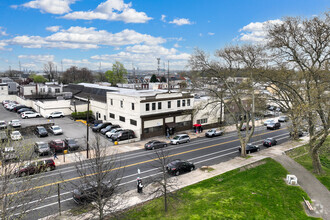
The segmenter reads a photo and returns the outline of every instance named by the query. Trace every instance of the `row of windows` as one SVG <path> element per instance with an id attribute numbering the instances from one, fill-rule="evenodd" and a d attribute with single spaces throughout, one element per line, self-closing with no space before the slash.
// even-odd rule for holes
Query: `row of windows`
<path id="1" fill-rule="evenodd" d="M 207 123 L 207 118 L 203 119 L 201 119 L 197 120 L 197 124 L 203 124 Z"/>
<path id="2" fill-rule="evenodd" d="M 131 103 L 131 110 L 135 110 L 135 104 L 133 103 Z M 121 100 L 120 103 L 120 107 L 123 108 L 123 100 Z M 110 99 L 110 105 L 114 106 L 113 105 L 113 99 Z"/>
<path id="3" fill-rule="evenodd" d="M 190 106 L 190 99 L 185 100 L 185 99 L 183 100 L 177 100 L 177 107 L 181 107 L 181 105 L 182 103 L 182 107 L 189 106 Z M 151 103 L 152 110 L 156 110 L 156 103 Z M 162 102 L 158 102 L 158 110 L 161 110 L 162 108 Z M 150 111 L 150 103 L 147 103 L 146 106 L 146 111 Z M 173 102 L 169 101 L 167 103 L 167 108 L 170 109 L 171 107 L 171 103 Z"/>
<path id="4" fill-rule="evenodd" d="M 130 119 L 130 124 L 136 126 L 137 126 L 137 121 L 132 119 Z M 119 120 L 122 122 L 125 122 L 126 121 L 125 117 L 121 116 L 119 116 Z M 109 113 L 109 117 L 113 119 L 115 119 L 115 114 L 111 113 Z"/>

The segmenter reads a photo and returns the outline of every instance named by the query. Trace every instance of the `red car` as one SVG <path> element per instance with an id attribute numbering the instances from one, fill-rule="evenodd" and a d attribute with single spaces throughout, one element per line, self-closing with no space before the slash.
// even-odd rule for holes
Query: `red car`
<path id="1" fill-rule="evenodd" d="M 29 162 L 19 168 L 15 171 L 15 174 L 20 177 L 42 172 L 45 172 L 53 170 L 56 168 L 55 163 L 52 159 L 48 159 L 46 160 L 30 162 Z"/>
<path id="2" fill-rule="evenodd" d="M 59 139 L 55 140 L 53 140 L 49 142 L 49 146 L 52 151 L 60 152 L 64 150 L 68 149 L 67 145 L 65 144 L 63 140 Z"/>

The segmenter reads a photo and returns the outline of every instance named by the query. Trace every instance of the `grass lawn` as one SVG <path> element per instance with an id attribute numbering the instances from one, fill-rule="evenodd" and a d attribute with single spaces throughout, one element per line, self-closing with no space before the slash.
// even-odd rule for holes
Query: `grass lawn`
<path id="1" fill-rule="evenodd" d="M 175 193 L 176 199 L 171 200 L 171 206 L 168 214 L 164 214 L 163 207 L 163 199 L 159 198 L 136 207 L 129 210 L 120 217 L 120 219 L 185 219 L 193 220 L 202 219 L 300 219 L 314 219 L 305 214 L 302 203 L 302 197 L 309 199 L 306 193 L 299 187 L 286 185 L 284 179 L 288 172 L 278 163 L 271 159 L 266 159 L 264 164 L 247 170 L 241 171 L 237 169 L 184 188 Z"/>
<path id="2" fill-rule="evenodd" d="M 320 182 L 330 190 L 330 136 L 328 136 L 324 145 L 320 150 L 320 158 L 323 170 L 324 170 L 324 174 L 320 175 L 314 174 Z M 296 148 L 289 152 L 287 154 L 291 157 L 297 162 L 299 163 L 312 173 L 313 169 L 312 160 L 309 154 L 309 145 L 305 145 L 300 147 Z"/>

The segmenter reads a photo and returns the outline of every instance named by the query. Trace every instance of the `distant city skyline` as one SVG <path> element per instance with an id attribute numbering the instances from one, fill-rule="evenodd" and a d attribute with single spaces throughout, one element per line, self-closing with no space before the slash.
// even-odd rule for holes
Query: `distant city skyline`
<path id="1" fill-rule="evenodd" d="M 101 70 L 110 69 L 115 61 L 122 62 L 127 69 L 138 68 L 142 70 L 158 70 L 157 58 L 160 58 L 160 69 L 167 68 L 167 62 L 170 61 L 170 70 L 185 70 L 191 53 L 197 48 L 203 49 L 211 55 L 217 50 L 229 44 L 252 42 L 263 42 L 265 35 L 264 26 L 265 22 L 280 23 L 283 16 L 299 16 L 308 18 L 313 16 L 317 16 L 329 9 L 330 2 L 326 0 L 312 1 L 314 0 L 271 1 L 255 0 L 251 1 L 193 0 L 158 0 L 101 0 L 97 1 L 77 0 L 9 0 L 11 1 L 0 1 L 0 71 L 25 69 L 35 71 L 42 71 L 44 64 L 50 61 L 54 63 L 59 71 L 64 70 L 73 65 L 80 67 L 86 67 L 92 70 L 99 70 L 101 61 Z"/>

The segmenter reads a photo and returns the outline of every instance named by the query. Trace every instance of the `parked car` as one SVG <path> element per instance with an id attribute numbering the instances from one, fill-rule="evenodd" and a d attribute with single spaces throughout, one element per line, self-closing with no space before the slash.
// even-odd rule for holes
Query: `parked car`
<path id="1" fill-rule="evenodd" d="M 260 151 L 260 147 L 258 145 L 248 144 L 246 146 L 246 153 L 248 154 L 254 152 Z M 241 147 L 238 148 L 239 152 L 241 152 Z"/>
<path id="2" fill-rule="evenodd" d="M 22 166 L 18 168 L 15 172 L 16 175 L 20 177 L 38 173 L 41 172 L 50 171 L 55 169 L 56 168 L 55 163 L 52 159 L 46 159 L 48 160 L 44 160 L 38 161 L 28 162 Z"/>
<path id="3" fill-rule="evenodd" d="M 19 120 L 18 119 L 14 119 L 10 121 L 9 124 L 10 126 L 14 128 L 21 127 L 21 124 Z"/>
<path id="4" fill-rule="evenodd" d="M 49 114 L 45 115 L 45 118 L 60 118 L 64 117 L 64 113 L 60 111 L 55 111 L 57 112 L 53 112 Z"/>
<path id="5" fill-rule="evenodd" d="M 21 140 L 22 138 L 22 136 L 20 132 L 18 131 L 12 131 L 11 135 L 10 135 L 12 140 L 16 141 L 17 140 Z"/>
<path id="6" fill-rule="evenodd" d="M 48 133 L 46 129 L 42 126 L 37 126 L 39 127 L 36 127 L 35 131 L 36 135 L 40 137 L 44 137 L 48 136 Z"/>
<path id="7" fill-rule="evenodd" d="M 114 188 L 112 184 L 108 182 L 103 182 L 99 183 L 102 185 L 98 185 L 98 182 L 94 181 L 93 182 L 87 183 L 80 185 L 77 189 L 73 190 L 72 197 L 73 195 L 73 200 L 78 204 L 83 204 L 94 201 L 97 197 L 98 195 L 102 195 L 103 199 L 104 198 L 108 197 L 113 194 L 114 190 Z"/>
<path id="8" fill-rule="evenodd" d="M 27 106 L 23 105 L 17 105 L 19 106 L 15 106 L 13 109 L 13 111 L 17 112 L 19 110 L 23 108 L 27 108 Z"/>
<path id="9" fill-rule="evenodd" d="M 59 126 L 55 125 L 50 127 L 50 131 L 55 135 L 59 135 L 64 133 L 63 132 L 61 128 Z"/>
<path id="10" fill-rule="evenodd" d="M 289 117 L 287 116 L 280 116 L 278 120 L 278 122 L 285 122 L 289 121 Z"/>
<path id="11" fill-rule="evenodd" d="M 7 129 L 7 123 L 4 121 L 0 121 L 0 129 Z"/>
<path id="12" fill-rule="evenodd" d="M 32 111 L 27 111 L 22 113 L 21 114 L 21 118 L 25 119 L 30 118 L 34 118 L 42 116 L 39 114 L 41 113 L 37 113 Z"/>
<path id="13" fill-rule="evenodd" d="M 277 144 L 277 140 L 274 138 L 268 138 L 263 141 L 263 146 L 270 147 Z"/>
<path id="14" fill-rule="evenodd" d="M 177 176 L 181 174 L 182 173 L 192 171 L 195 169 L 195 165 L 193 163 L 179 159 L 175 159 L 177 160 L 174 160 L 168 164 L 167 164 L 166 168 L 168 173 L 172 175 L 176 175 Z"/>
<path id="15" fill-rule="evenodd" d="M 134 131 L 127 129 L 128 130 L 123 130 L 116 133 L 111 136 L 113 137 L 111 137 L 113 141 L 119 141 L 131 139 L 136 137 L 135 136 Z"/>
<path id="16" fill-rule="evenodd" d="M 175 144 L 188 143 L 190 141 L 190 137 L 186 134 L 179 134 L 177 135 L 170 140 L 170 144 Z"/>
<path id="17" fill-rule="evenodd" d="M 75 140 L 77 139 L 71 138 L 66 138 L 63 140 L 66 146 L 69 151 L 73 151 L 79 149 L 79 145 L 77 141 Z"/>
<path id="18" fill-rule="evenodd" d="M 156 140 L 152 140 L 148 142 L 145 145 L 145 149 L 148 150 L 152 150 L 160 148 L 167 147 L 167 143 L 160 141 Z"/>
<path id="19" fill-rule="evenodd" d="M 270 123 L 275 123 L 275 120 L 271 119 L 267 119 L 264 123 L 264 126 L 266 126 Z"/>
<path id="20" fill-rule="evenodd" d="M 6 147 L 0 151 L 0 153 L 1 159 L 5 161 L 6 162 L 14 160 L 17 160 L 18 159 L 18 155 L 14 149 L 13 147 Z"/>
<path id="21" fill-rule="evenodd" d="M 64 141 L 63 141 L 59 139 L 55 140 L 53 140 L 49 142 L 49 145 L 52 151 L 59 152 L 63 151 L 64 150 L 68 149 L 69 148 L 65 145 Z"/>
<path id="22" fill-rule="evenodd" d="M 10 100 L 3 100 L 2 103 L 2 105 L 4 105 L 10 102 Z"/>
<path id="23" fill-rule="evenodd" d="M 26 108 L 22 108 L 17 111 L 18 114 L 20 114 L 27 111 L 33 111 L 34 113 L 34 110 L 32 108 L 28 107 Z"/>
<path id="24" fill-rule="evenodd" d="M 246 129 L 246 124 L 243 124 L 243 125 L 240 130 L 241 131 L 245 131 Z M 253 129 L 252 128 L 251 124 L 250 126 L 249 124 L 249 130 Z"/>
<path id="25" fill-rule="evenodd" d="M 5 108 L 10 111 L 11 111 L 17 106 L 19 105 L 17 104 L 10 103 L 6 105 Z"/>
<path id="26" fill-rule="evenodd" d="M 0 139 L 2 143 L 6 142 L 8 139 L 6 131 L 0 131 Z"/>
<path id="27" fill-rule="evenodd" d="M 271 130 L 279 129 L 281 126 L 280 122 L 273 122 L 275 123 L 270 123 L 267 125 L 267 129 L 273 129 Z"/>
<path id="28" fill-rule="evenodd" d="M 44 142 L 36 142 L 34 146 L 34 150 L 39 156 L 44 155 L 49 155 L 51 154 L 51 150 L 48 143 Z"/>
<path id="29" fill-rule="evenodd" d="M 113 134 L 114 134 L 125 129 L 120 128 L 114 128 L 116 129 L 112 129 L 112 130 L 107 132 L 106 135 L 107 138 L 111 138 Z"/>
<path id="30" fill-rule="evenodd" d="M 205 133 L 206 138 L 207 137 L 211 137 L 220 136 L 224 134 L 224 131 L 223 130 L 215 129 L 211 129 Z"/>
<path id="31" fill-rule="evenodd" d="M 120 128 L 120 126 L 118 125 L 109 125 L 104 128 L 100 130 L 101 135 L 102 134 L 106 134 L 108 131 L 112 131 L 111 130 L 116 128 Z"/>
<path id="32" fill-rule="evenodd" d="M 93 133 L 94 132 L 98 132 L 102 129 L 110 125 L 112 125 L 112 123 L 108 122 L 104 123 L 101 123 L 93 127 L 92 128 Z"/>

